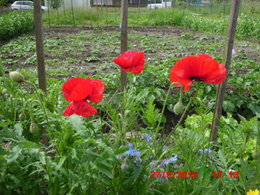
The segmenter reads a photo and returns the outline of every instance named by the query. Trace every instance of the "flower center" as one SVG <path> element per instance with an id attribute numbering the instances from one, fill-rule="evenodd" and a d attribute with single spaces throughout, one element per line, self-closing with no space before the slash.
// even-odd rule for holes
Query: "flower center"
<path id="1" fill-rule="evenodd" d="M 197 77 L 191 77 L 188 79 L 195 81 L 201 81 L 201 78 Z"/>

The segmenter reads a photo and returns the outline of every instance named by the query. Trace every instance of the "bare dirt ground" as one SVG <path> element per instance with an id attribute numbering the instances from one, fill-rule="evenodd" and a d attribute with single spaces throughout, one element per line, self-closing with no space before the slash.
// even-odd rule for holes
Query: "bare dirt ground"
<path id="1" fill-rule="evenodd" d="M 138 33 L 143 34 L 149 36 L 147 35 L 157 34 L 163 36 L 179 36 L 186 33 L 190 33 L 194 35 L 198 38 L 204 35 L 204 33 L 189 29 L 180 28 L 176 27 L 128 27 L 128 32 L 133 34 L 137 32 Z M 94 31 L 98 30 L 103 31 L 118 31 L 121 29 L 118 27 L 112 26 L 108 26 L 106 27 L 55 27 L 45 28 L 45 32 L 48 38 L 49 37 L 55 37 L 57 33 L 61 33 L 65 36 L 70 34 L 74 34 L 84 30 L 85 31 Z M 260 48 L 255 48 L 254 46 L 246 45 L 236 45 L 236 42 L 235 44 L 235 49 L 239 50 L 242 53 L 246 55 L 248 54 L 252 54 L 253 59 L 257 61 L 258 62 L 260 62 L 260 58 L 259 51 L 260 53 Z M 220 36 L 207 36 L 208 41 L 209 40 L 218 40 L 223 42 L 224 38 Z M 260 44 L 260 40 L 253 40 L 249 39 L 245 41 L 247 41 L 253 43 Z"/>
<path id="2" fill-rule="evenodd" d="M 68 62 L 70 63 L 63 63 L 62 67 L 73 68 L 72 75 L 84 72 L 93 75 L 96 71 L 106 71 L 110 70 L 106 65 L 101 67 L 100 64 L 105 64 L 111 62 L 113 58 L 119 54 L 120 46 L 120 31 L 119 27 L 109 26 L 107 27 L 56 27 L 44 28 L 44 39 L 46 48 L 45 53 L 46 59 L 50 61 Z M 133 50 L 145 51 L 148 63 L 154 63 L 154 60 L 166 61 L 173 57 L 180 58 L 189 55 L 194 55 L 198 53 L 205 53 L 207 52 L 222 56 L 224 45 L 224 38 L 220 36 L 216 36 L 206 35 L 200 32 L 187 29 L 172 27 L 129 27 L 129 48 Z M 235 42 L 235 49 L 237 53 L 242 54 L 241 60 L 250 59 L 260 63 L 260 45 L 256 42 L 245 41 L 243 42 Z M 2 54 L 2 60 L 9 62 L 5 64 L 9 69 L 21 68 L 20 64 L 35 56 L 35 49 L 23 51 L 27 55 L 20 55 L 16 52 L 7 52 Z M 247 73 L 247 68 L 236 67 L 237 74 L 243 74 Z M 30 68 L 37 65 L 35 63 L 24 63 L 22 68 Z M 10 42 L 0 42 L 0 54 L 1 52 L 1 46 L 7 45 Z M 56 45 L 52 45 L 52 42 L 61 40 Z M 51 46 L 45 41 L 50 41 Z M 50 66 L 55 67 L 55 65 L 49 64 Z M 75 38 L 79 35 L 80 39 Z M 32 38 L 35 35 L 31 33 Z M 95 68 L 100 66 L 99 70 Z M 24 53 L 21 49 L 19 52 Z M 99 51 L 95 53 L 96 49 Z M 75 35 L 75 37 L 70 37 Z"/>
<path id="3" fill-rule="evenodd" d="M 120 31 L 119 27 L 52 27 L 44 29 L 45 57 L 47 77 L 58 79 L 66 79 L 77 76 L 82 74 L 90 76 L 96 75 L 96 73 L 105 73 L 118 72 L 119 68 L 113 64 L 113 60 L 120 52 Z M 190 55 L 195 55 L 201 53 L 209 53 L 221 60 L 224 49 L 224 40 L 223 36 L 214 36 L 192 30 L 173 27 L 129 27 L 128 31 L 129 35 L 129 47 L 131 50 L 144 51 L 146 54 L 146 66 L 155 67 L 150 71 L 155 71 L 165 72 L 165 78 L 168 77 L 169 70 L 173 65 L 174 62 L 180 58 Z M 34 34 L 30 33 L 31 36 L 27 36 L 11 40 L 10 42 L 0 43 L 0 54 L 3 47 L 5 51 L 2 55 L 2 59 L 7 70 L 21 70 L 36 73 L 36 63 Z M 232 62 L 238 63 L 240 61 L 253 61 L 253 63 L 260 63 L 260 46 L 257 42 L 236 40 L 234 48 L 237 54 Z M 234 66 L 232 70 L 241 75 L 248 74 L 251 65 L 245 64 L 245 66 Z M 227 85 L 227 93 L 231 93 L 240 86 Z M 173 115 L 170 111 L 166 116 L 168 121 L 174 121 Z M 254 97 L 255 95 L 246 90 L 243 95 Z M 158 109 L 163 106 L 156 101 Z M 163 63 L 163 69 L 157 69 L 161 64 Z M 169 129 L 172 127 L 172 123 L 168 123 Z M 19 44 L 24 45 L 18 50 Z M 177 89 L 172 93 L 178 93 Z M 191 109 L 191 113 L 196 112 Z M 155 80 L 158 78 L 149 78 Z"/>

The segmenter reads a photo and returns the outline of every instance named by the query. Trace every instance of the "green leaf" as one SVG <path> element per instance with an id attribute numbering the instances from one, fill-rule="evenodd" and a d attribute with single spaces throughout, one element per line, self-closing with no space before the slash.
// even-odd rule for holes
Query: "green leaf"
<path id="1" fill-rule="evenodd" d="M 3 127 L 14 124 L 16 122 L 6 122 L 4 123 L 0 123 L 0 127 Z"/>
<path id="2" fill-rule="evenodd" d="M 56 168 L 57 169 L 59 170 L 62 166 L 67 158 L 66 156 L 62 156 L 61 159 L 60 159 L 58 164 Z"/>
<path id="3" fill-rule="evenodd" d="M 256 105 L 249 104 L 247 107 L 258 117 L 260 117 L 260 107 Z"/>
<path id="4" fill-rule="evenodd" d="M 16 125 L 14 126 L 16 134 L 20 137 L 22 137 L 23 128 L 21 123 L 16 123 L 18 124 L 14 124 Z"/>
<path id="5" fill-rule="evenodd" d="M 84 121 L 83 121 L 82 117 L 75 115 L 73 115 L 68 118 L 69 122 L 71 125 L 73 130 L 74 130 L 78 133 L 81 131 L 86 129 L 84 125 Z"/>
<path id="6" fill-rule="evenodd" d="M 18 146 L 16 146 L 12 149 L 12 153 L 6 157 L 7 163 L 10 163 L 14 161 L 18 158 L 21 153 L 22 149 Z"/>

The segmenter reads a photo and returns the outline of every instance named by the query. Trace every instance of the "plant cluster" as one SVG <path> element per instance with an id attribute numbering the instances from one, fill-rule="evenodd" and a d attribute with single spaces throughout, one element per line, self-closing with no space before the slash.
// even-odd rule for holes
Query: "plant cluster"
<path id="1" fill-rule="evenodd" d="M 33 31 L 34 27 L 33 13 L 30 11 L 22 11 L 18 12 L 10 12 L 1 16 L 0 17 L 0 41 L 9 40 L 24 33 L 27 33 Z"/>
<path id="2" fill-rule="evenodd" d="M 171 52 L 182 53 L 186 50 L 200 50 L 199 45 L 208 53 L 215 53 L 218 49 L 219 40 L 213 40 L 206 36 L 200 37 L 198 42 L 192 44 L 195 35 L 189 33 L 183 34 L 175 40 L 171 39 L 162 40 L 160 35 L 139 35 L 135 33 L 129 36 L 131 48 L 136 46 L 138 38 L 146 57 L 144 61 L 144 53 L 131 51 L 115 57 L 120 50 L 114 45 L 118 43 L 118 34 L 103 32 L 105 36 L 97 36 L 100 31 L 96 30 L 92 34 L 88 31 L 62 37 L 61 33 L 45 41 L 47 53 L 51 53 L 48 63 L 48 94 L 34 88 L 37 81 L 33 60 L 28 63 L 27 58 L 33 58 L 35 49 L 33 45 L 34 40 L 32 36 L 22 36 L 0 48 L 3 53 L 13 55 L 18 59 L 24 59 L 25 64 L 9 61 L 5 57 L 0 68 L 1 83 L 0 88 L 0 194 L 161 194 L 245 194 L 246 190 L 254 193 L 259 185 L 257 168 L 259 155 L 259 146 L 257 142 L 259 135 L 259 123 L 256 114 L 235 115 L 236 111 L 232 112 L 227 110 L 221 119 L 218 142 L 213 146 L 209 141 L 216 87 L 199 81 L 199 79 L 214 84 L 221 82 L 226 76 L 222 65 L 211 57 L 197 53 L 189 57 L 174 57 Z M 236 110 L 247 102 L 257 106 L 257 101 L 252 94 L 258 95 L 256 79 L 258 75 L 256 62 L 238 51 L 234 63 L 235 67 L 253 66 L 246 75 L 238 75 L 232 68 L 229 80 L 232 85 L 237 86 L 227 97 L 228 104 L 235 103 Z M 128 87 L 123 91 L 118 91 L 119 76 L 113 60 L 128 73 Z M 173 178 L 171 174 L 150 179 L 153 172 L 169 173 L 180 172 L 194 173 L 192 177 Z M 90 76 L 81 67 L 77 73 L 73 71 L 78 67 L 87 66 L 91 69 L 101 70 L 101 62 L 110 72 L 97 73 Z M 180 116 L 185 110 L 176 106 L 180 101 L 188 113 L 186 119 L 178 125 L 173 134 L 169 134 L 178 123 Z M 178 98 L 179 94 L 172 90 L 172 84 L 191 88 Z M 239 178 L 214 178 L 215 172 L 225 175 L 239 174 Z M 13 68 L 23 69 L 32 65 L 32 69 L 22 71 L 23 77 L 17 72 L 11 72 Z M 87 51 L 92 51 L 85 61 L 81 56 Z M 249 90 L 251 95 L 243 97 L 241 90 Z M 157 43 L 161 50 L 155 56 L 153 52 L 157 51 Z M 219 80 L 211 82 L 214 76 L 219 76 Z M 48 145 L 43 144 L 46 137 L 48 138 Z M 196 64 L 197 69 L 192 69 L 192 64 Z M 8 69 L 10 77 L 4 74 Z M 167 51 L 172 54 L 165 58 Z M 193 102 L 188 104 L 190 96 Z M 215 59 L 221 59 L 217 54 Z M 210 46 L 211 41 L 216 45 Z M 64 57 L 61 53 L 69 55 Z M 105 47 L 109 52 L 105 53 Z M 169 77 L 171 71 L 171 83 Z"/>

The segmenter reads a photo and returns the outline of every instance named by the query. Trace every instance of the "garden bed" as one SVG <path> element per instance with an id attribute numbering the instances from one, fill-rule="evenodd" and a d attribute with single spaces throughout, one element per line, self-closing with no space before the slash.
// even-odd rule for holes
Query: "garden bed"
<path id="1" fill-rule="evenodd" d="M 144 71 L 138 75 L 129 74 L 127 91 L 123 93 L 119 91 L 120 68 L 112 61 L 120 54 L 120 35 L 118 27 L 53 27 L 44 29 L 45 60 L 47 77 L 47 95 L 40 91 L 35 92 L 32 86 L 37 83 L 37 70 L 35 48 L 35 39 L 33 34 L 24 35 L 3 44 L 0 49 L 0 56 L 2 60 L 0 95 L 0 165 L 0 192 L 24 194 L 28 192 L 38 194 L 119 194 L 220 194 L 243 194 L 250 189 L 255 189 L 258 185 L 256 169 L 259 153 L 257 146 L 259 107 L 259 62 L 259 43 L 250 41 L 235 41 L 234 54 L 229 75 L 229 79 L 220 126 L 218 142 L 214 146 L 209 141 L 209 137 L 217 86 L 202 83 L 188 113 L 186 120 L 175 130 L 174 134 L 170 134 L 180 116 L 174 114 L 174 106 L 179 99 L 178 88 L 173 88 L 166 99 L 167 90 L 170 85 L 169 72 L 174 63 L 185 56 L 207 53 L 221 63 L 224 46 L 224 37 L 214 36 L 180 28 L 164 27 L 129 28 L 129 50 L 144 51 L 146 61 Z M 106 84 L 103 101 L 93 105 L 99 110 L 97 115 L 85 118 L 77 116 L 67 117 L 61 115 L 68 104 L 62 95 L 61 88 L 67 80 L 74 77 L 101 79 Z M 8 72 L 19 70 L 30 83 L 14 83 L 8 77 Z M 184 93 L 183 104 L 187 104 L 190 96 L 196 91 L 193 85 L 188 93 Z M 40 143 L 42 135 L 36 131 L 46 132 L 49 142 L 47 146 Z M 170 171 L 170 177 L 154 176 L 155 171 L 162 173 Z M 175 177 L 173 172 L 182 173 L 182 177 Z M 31 129 L 32 123 L 39 128 Z M 165 112 L 161 114 L 165 103 Z"/>

